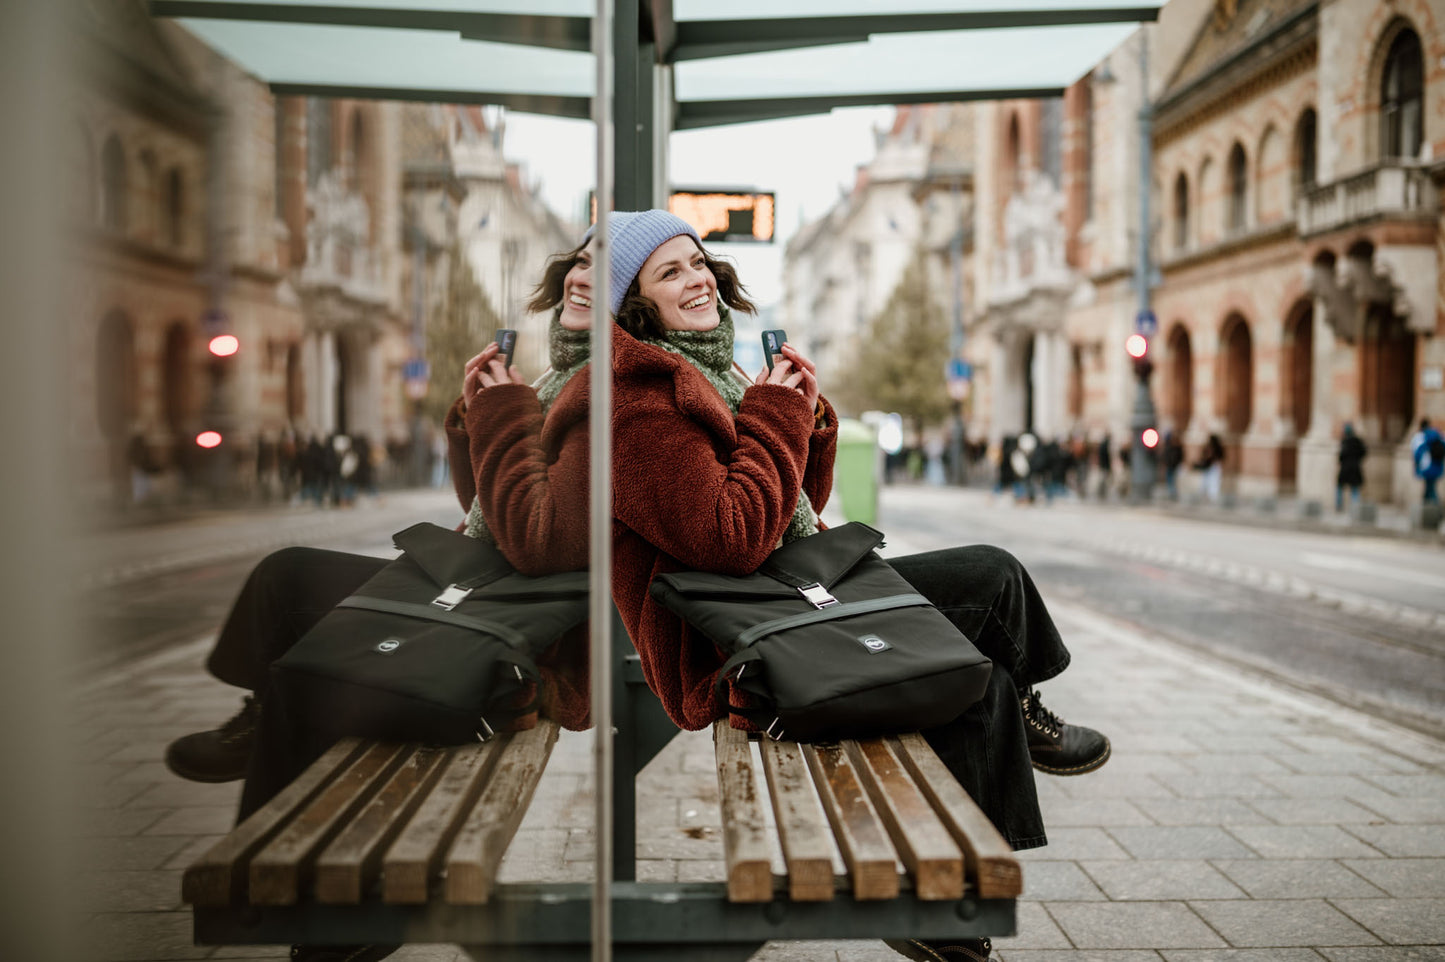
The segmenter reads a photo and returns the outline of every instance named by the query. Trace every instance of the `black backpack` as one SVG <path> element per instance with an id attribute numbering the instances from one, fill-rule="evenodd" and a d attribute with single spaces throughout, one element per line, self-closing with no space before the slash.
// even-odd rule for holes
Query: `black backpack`
<path id="1" fill-rule="evenodd" d="M 1432 462 L 1439 464 L 1445 461 L 1445 441 L 1437 434 L 1431 436 L 1427 443 L 1427 449 Z"/>
<path id="2" fill-rule="evenodd" d="M 396 533 L 394 541 L 404 552 L 338 605 L 272 665 L 273 690 L 287 716 L 316 733 L 450 744 L 486 738 L 535 708 L 539 676 L 534 660 L 555 640 L 587 617 L 588 579 L 585 571 L 529 578 L 518 573 L 495 546 L 427 522 Z"/>
<path id="3" fill-rule="evenodd" d="M 855 521 L 787 544 L 774 551 L 755 574 L 739 577 L 694 571 L 657 575 L 650 588 L 652 595 L 712 639 L 728 657 L 717 678 L 720 692 L 730 681 L 753 698 L 756 706 L 731 709 L 778 739 L 816 740 L 875 735 L 935 727 L 952 720 L 981 698 L 993 666 L 949 620 L 873 550 L 884 542 L 882 533 Z"/>

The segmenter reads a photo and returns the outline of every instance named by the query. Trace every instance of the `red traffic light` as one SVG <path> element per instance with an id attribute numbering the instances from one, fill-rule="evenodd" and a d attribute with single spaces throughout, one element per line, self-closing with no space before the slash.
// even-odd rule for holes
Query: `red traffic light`
<path id="1" fill-rule="evenodd" d="M 1142 359 L 1147 355 L 1149 346 L 1147 338 L 1140 334 L 1135 333 L 1129 336 L 1126 340 L 1125 344 L 1126 352 L 1132 357 L 1136 359 Z"/>
<path id="2" fill-rule="evenodd" d="M 208 348 L 211 354 L 220 357 L 227 357 L 235 354 L 239 349 L 239 340 L 235 335 L 223 334 L 212 337 L 208 344 Z"/>
<path id="3" fill-rule="evenodd" d="M 1157 447 L 1160 441 L 1160 436 L 1157 430 L 1153 428 L 1146 428 L 1141 435 L 1141 441 L 1144 446 L 1149 449 L 1153 449 Z"/>
<path id="4" fill-rule="evenodd" d="M 219 446 L 222 442 L 222 436 L 218 431 L 208 430 L 198 434 L 195 439 L 195 443 L 202 448 L 211 449 Z"/>

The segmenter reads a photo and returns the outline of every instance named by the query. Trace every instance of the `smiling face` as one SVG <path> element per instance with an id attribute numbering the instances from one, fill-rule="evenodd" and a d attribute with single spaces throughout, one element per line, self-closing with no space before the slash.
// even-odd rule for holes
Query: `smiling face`
<path id="1" fill-rule="evenodd" d="M 705 331 L 715 329 L 720 322 L 717 299 L 717 283 L 700 249 L 690 236 L 679 235 L 660 245 L 644 263 L 638 274 L 639 292 L 655 304 L 664 329 L 682 331 Z"/>
<path id="2" fill-rule="evenodd" d="M 578 254 L 575 262 L 564 277 L 562 293 L 562 309 L 559 320 L 563 328 L 576 331 L 589 329 L 592 321 L 592 263 L 593 245 L 590 241 Z"/>

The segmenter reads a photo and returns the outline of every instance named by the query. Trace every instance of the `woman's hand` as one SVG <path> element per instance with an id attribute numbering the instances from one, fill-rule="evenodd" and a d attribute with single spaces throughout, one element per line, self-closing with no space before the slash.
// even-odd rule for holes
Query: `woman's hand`
<path id="1" fill-rule="evenodd" d="M 775 364 L 771 370 L 765 369 L 755 377 L 754 384 L 778 384 L 798 391 L 808 403 L 810 410 L 816 409 L 819 393 L 815 364 L 790 344 L 785 343 L 782 348 L 783 358 Z"/>
<path id="2" fill-rule="evenodd" d="M 485 389 L 504 384 L 526 384 L 520 373 L 515 367 L 505 368 L 499 355 L 499 347 L 494 341 L 468 361 L 465 366 L 462 394 L 464 404 L 468 403 Z"/>

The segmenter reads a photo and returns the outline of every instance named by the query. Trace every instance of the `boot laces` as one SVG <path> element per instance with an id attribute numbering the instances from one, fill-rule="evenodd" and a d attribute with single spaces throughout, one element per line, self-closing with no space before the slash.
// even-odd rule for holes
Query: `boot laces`
<path id="1" fill-rule="evenodd" d="M 1046 708 L 1040 703 L 1036 689 L 1029 688 L 1024 697 L 1024 713 L 1030 724 L 1054 737 L 1058 737 L 1064 724 L 1058 716 Z"/>
<path id="2" fill-rule="evenodd" d="M 247 737 L 253 732 L 259 712 L 259 705 L 253 696 L 246 696 L 241 710 L 234 716 L 223 724 L 218 731 L 222 740 L 228 742 Z"/>

